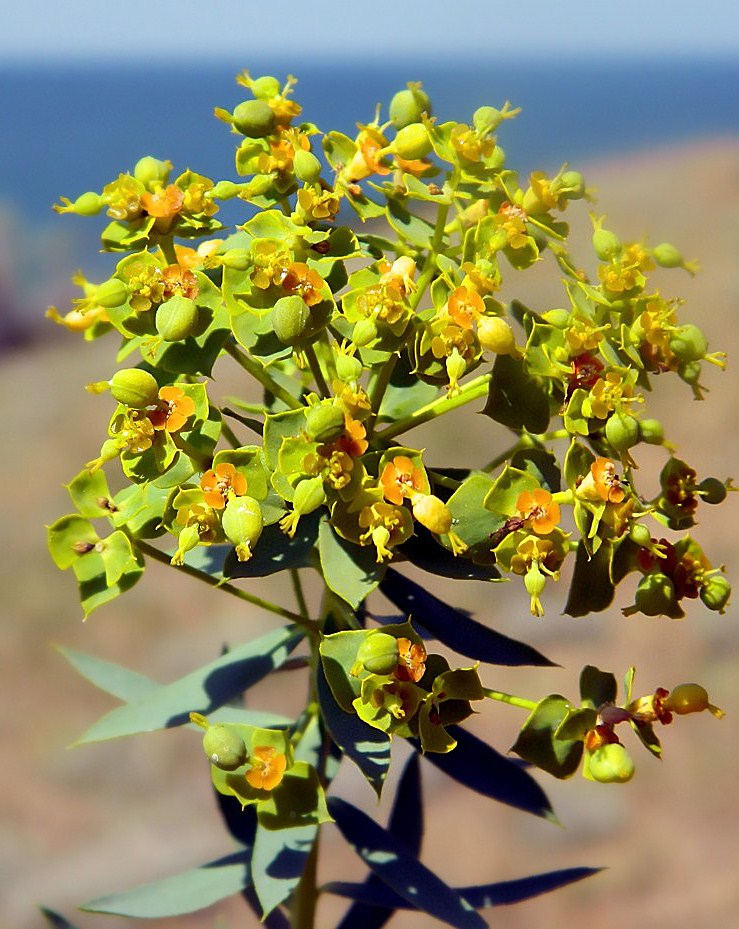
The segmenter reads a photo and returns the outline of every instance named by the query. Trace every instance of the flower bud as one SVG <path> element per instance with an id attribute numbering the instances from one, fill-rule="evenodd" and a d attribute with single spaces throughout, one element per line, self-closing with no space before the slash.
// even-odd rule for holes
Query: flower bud
<path id="1" fill-rule="evenodd" d="M 491 317 L 482 317 L 478 323 L 477 333 L 479 341 L 484 349 L 503 355 L 512 354 L 515 350 L 515 338 L 509 323 L 502 317 L 495 316 Z"/>
<path id="2" fill-rule="evenodd" d="M 721 575 L 711 575 L 700 589 L 700 597 L 705 606 L 709 609 L 723 614 L 728 603 L 731 593 L 731 586 L 728 580 Z"/>
<path id="3" fill-rule="evenodd" d="M 420 84 L 412 84 L 407 88 L 396 93 L 391 100 L 389 107 L 389 114 L 391 122 L 396 129 L 400 130 L 411 124 L 420 122 L 423 114 L 432 115 L 432 109 L 431 102 L 428 96 L 421 88 Z"/>
<path id="4" fill-rule="evenodd" d="M 318 180 L 321 174 L 322 166 L 320 161 L 314 153 L 302 149 L 298 149 L 295 153 L 293 164 L 294 175 L 300 180 L 307 183 L 312 183 Z"/>
<path id="5" fill-rule="evenodd" d="M 176 294 L 161 304 L 157 310 L 155 322 L 157 332 L 164 341 L 173 342 L 182 340 L 191 335 L 197 326 L 199 314 L 195 300 Z"/>
<path id="6" fill-rule="evenodd" d="M 117 278 L 111 278 L 98 286 L 95 291 L 94 299 L 97 304 L 107 309 L 117 307 L 123 305 L 129 297 L 129 290 L 127 285 L 121 280 Z"/>
<path id="7" fill-rule="evenodd" d="M 423 123 L 412 123 L 399 130 L 390 147 L 394 153 L 404 160 L 414 160 L 424 158 L 432 149 L 432 145 L 428 130 Z"/>
<path id="8" fill-rule="evenodd" d="M 163 161 L 150 156 L 143 156 L 136 164 L 134 170 L 134 178 L 149 189 L 166 185 L 173 164 L 167 160 Z"/>
<path id="9" fill-rule="evenodd" d="M 260 138 L 270 135 L 274 130 L 276 121 L 274 113 L 269 104 L 262 99 L 256 99 L 243 102 L 237 105 L 232 114 L 232 122 L 235 129 L 244 135 L 251 138 Z"/>
<path id="10" fill-rule="evenodd" d="M 635 768 L 634 761 L 620 742 L 605 744 L 593 751 L 589 758 L 588 770 L 593 779 L 602 783 L 626 783 L 634 776 Z"/>
<path id="11" fill-rule="evenodd" d="M 353 672 L 364 670 L 372 674 L 385 675 L 392 674 L 398 666 L 399 658 L 399 651 L 398 640 L 393 636 L 387 633 L 379 631 L 371 631 L 363 641 L 358 650 Z"/>
<path id="12" fill-rule="evenodd" d="M 294 345 L 299 342 L 309 323 L 311 316 L 310 309 L 299 295 L 290 295 L 278 299 L 273 308 L 271 316 L 273 328 L 277 337 L 283 344 Z"/>
<path id="13" fill-rule="evenodd" d="M 230 726 L 223 724 L 215 724 L 208 727 L 203 738 L 203 748 L 207 757 L 214 766 L 222 770 L 231 771 L 235 770 L 245 763 L 247 759 L 247 749 L 244 741 Z"/>
<path id="14" fill-rule="evenodd" d="M 111 392 L 116 401 L 134 409 L 142 409 L 157 402 L 159 386 L 152 374 L 140 368 L 128 368 L 119 370 L 114 374 L 109 383 Z"/>
<path id="15" fill-rule="evenodd" d="M 257 500 L 250 496 L 246 495 L 238 497 L 232 495 L 227 502 L 222 517 L 222 525 L 225 535 L 236 548 L 236 554 L 239 561 L 247 561 L 252 555 L 252 549 L 260 537 L 263 527 L 263 518 L 261 508 Z"/>
<path id="16" fill-rule="evenodd" d="M 334 441 L 344 432 L 345 420 L 343 409 L 330 403 L 320 403 L 309 408 L 306 412 L 306 432 L 312 440 L 322 443 L 328 443 Z"/>

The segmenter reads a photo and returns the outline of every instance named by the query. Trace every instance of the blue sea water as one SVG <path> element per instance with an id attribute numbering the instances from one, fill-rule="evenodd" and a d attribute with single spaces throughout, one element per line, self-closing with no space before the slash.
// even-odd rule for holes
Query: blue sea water
<path id="1" fill-rule="evenodd" d="M 511 163 L 523 171 L 539 168 L 555 170 L 565 161 L 574 166 L 593 156 L 624 153 L 700 137 L 739 134 L 739 61 L 558 60 L 554 51 L 551 60 L 498 59 L 492 42 L 490 60 L 465 62 L 453 68 L 424 60 L 369 65 L 325 62 L 249 64 L 253 74 L 268 71 L 281 78 L 291 69 L 299 79 L 295 94 L 304 106 L 303 119 L 351 133 L 356 121 L 371 121 L 377 102 L 386 103 L 408 80 L 422 80 L 440 119 L 468 120 L 480 104 L 501 105 L 507 100 L 523 109 L 518 119 L 502 127 L 498 137 Z M 0 153 L 0 203 L 31 224 L 51 220 L 50 206 L 61 194 L 72 197 L 86 189 L 98 189 L 146 153 L 170 159 L 178 171 L 188 167 L 215 178 L 233 177 L 234 135 L 212 116 L 215 105 L 231 108 L 248 94 L 234 80 L 244 62 L 165 66 L 139 65 L 53 68 L 40 65 L 0 69 L 0 116 L 4 130 Z"/>

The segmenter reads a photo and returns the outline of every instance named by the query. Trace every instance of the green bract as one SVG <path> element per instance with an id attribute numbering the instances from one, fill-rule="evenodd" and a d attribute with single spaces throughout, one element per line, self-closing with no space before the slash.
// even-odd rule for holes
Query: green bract
<path id="1" fill-rule="evenodd" d="M 337 888 L 358 900 L 342 924 L 364 929 L 368 898 L 372 925 L 385 923 L 402 903 L 459 929 L 482 929 L 481 908 L 538 894 L 590 872 L 570 869 L 498 884 L 452 889 L 418 860 L 424 811 L 419 767 L 430 763 L 484 798 L 552 819 L 551 805 L 529 770 L 505 756 L 507 737 L 480 740 L 464 723 L 489 698 L 525 713 L 511 751 L 549 776 L 619 784 L 635 770 L 620 735 L 660 756 L 656 726 L 701 708 L 721 717 L 700 684 L 633 695 L 633 668 L 620 695 L 614 673 L 586 665 L 576 699 L 556 693 L 530 698 L 494 689 L 496 665 L 550 667 L 555 663 L 524 642 L 530 616 L 544 617 L 552 586 L 568 584 L 565 612 L 578 617 L 621 607 L 624 578 L 636 592 L 623 614 L 679 619 L 695 609 L 727 611 L 731 585 L 690 534 L 704 505 L 722 503 L 732 482 L 703 477 L 673 454 L 666 427 L 648 414 L 651 388 L 677 391 L 669 408 L 686 417 L 693 407 L 677 393 L 686 381 L 699 399 L 704 362 L 724 366 L 698 327 L 683 317 L 682 301 L 650 282 L 653 265 L 695 271 L 674 247 L 623 238 L 592 213 L 592 253 L 573 253 L 567 220 L 591 194 L 578 170 L 517 172 L 497 139 L 519 111 L 505 103 L 441 122 L 421 86 L 412 83 L 349 135 L 312 123 L 293 96 L 296 79 L 240 74 L 246 99 L 215 115 L 240 135 L 232 178 L 212 179 L 147 155 L 102 188 L 56 205 L 58 213 L 109 214 L 100 236 L 112 266 L 100 284 L 75 275 L 81 293 L 65 315 L 52 308 L 52 319 L 91 340 L 113 332 L 120 368 L 87 386 L 110 404 L 109 422 L 84 469 L 67 484 L 73 510 L 47 527 L 52 559 L 75 577 L 85 615 L 128 591 L 156 560 L 242 602 L 247 618 L 240 640 L 168 686 L 75 652 L 71 663 L 122 703 L 83 735 L 83 743 L 191 723 L 204 730 L 205 769 L 238 849 L 215 862 L 129 894 L 114 910 L 144 917 L 176 916 L 240 893 L 267 924 L 316 929 L 316 898 Z M 340 767 L 354 765 L 380 798 L 400 740 L 408 757 L 387 829 L 335 794 L 334 779 Z M 316 885 L 319 829 L 330 820 L 373 873 L 372 883 Z M 486 584 L 485 624 L 448 602 L 462 580 Z M 520 277 L 535 265 L 553 278 L 534 307 L 516 298 Z M 250 690 L 278 670 L 288 716 L 265 707 L 269 689 Z M 521 609 L 497 609 L 497 582 L 507 578 L 522 600 Z M 441 417 L 455 458 L 449 462 L 430 423 Z M 269 633 L 254 633 L 254 611 L 269 613 L 279 625 Z M 488 835 L 466 833 L 464 840 L 484 853 Z M 225 199 L 236 224 L 227 229 L 217 216 Z M 269 589 L 259 579 L 281 575 Z M 178 774 L 160 771 L 155 784 Z"/>

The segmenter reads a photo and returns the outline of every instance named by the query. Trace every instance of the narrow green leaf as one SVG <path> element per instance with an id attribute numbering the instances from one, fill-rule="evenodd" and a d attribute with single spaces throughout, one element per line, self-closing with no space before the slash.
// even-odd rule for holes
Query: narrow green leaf
<path id="1" fill-rule="evenodd" d="M 39 908 L 41 913 L 53 929 L 78 929 L 73 924 L 60 914 L 50 909 L 41 906 Z"/>
<path id="2" fill-rule="evenodd" d="M 257 828 L 251 865 L 253 884 L 264 916 L 268 915 L 276 907 L 287 899 L 297 886 L 305 868 L 306 861 L 316 837 L 318 827 L 313 825 L 277 830 L 267 830 L 260 823 Z"/>
<path id="3" fill-rule="evenodd" d="M 227 897 L 242 891 L 250 884 L 249 855 L 241 851 L 167 878 L 139 886 L 130 890 L 93 899 L 80 907 L 83 911 L 139 918 L 163 918 L 191 913 L 209 906 Z"/>
<path id="4" fill-rule="evenodd" d="M 187 722 L 192 710 L 207 715 L 225 704 L 233 697 L 243 692 L 281 665 L 302 638 L 302 633 L 289 626 L 274 631 L 234 649 L 213 662 L 168 685 L 162 686 L 138 699 L 115 709 L 104 716 L 81 737 L 77 744 L 103 740 L 180 725 Z"/>
<path id="5" fill-rule="evenodd" d="M 612 603 L 616 590 L 609 575 L 610 546 L 602 545 L 595 554 L 589 557 L 584 545 L 580 544 L 577 549 L 573 575 L 564 612 L 573 617 L 579 617 L 604 610 Z"/>
<path id="6" fill-rule="evenodd" d="M 141 674 L 100 658 L 62 646 L 56 646 L 57 651 L 65 657 L 79 673 L 97 687 L 124 702 L 136 700 L 158 689 L 160 684 Z"/>

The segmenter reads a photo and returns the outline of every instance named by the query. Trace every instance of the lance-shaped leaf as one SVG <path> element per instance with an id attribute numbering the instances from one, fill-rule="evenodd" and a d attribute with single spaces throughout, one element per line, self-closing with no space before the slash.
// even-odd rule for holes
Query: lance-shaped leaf
<path id="1" fill-rule="evenodd" d="M 390 766 L 390 742 L 387 736 L 379 730 L 368 725 L 358 718 L 353 709 L 349 712 L 343 709 L 337 702 L 327 681 L 323 663 L 317 669 L 317 689 L 319 703 L 323 719 L 331 737 L 345 755 L 357 765 L 379 797 Z"/>
<path id="2" fill-rule="evenodd" d="M 260 824 L 257 829 L 251 866 L 252 877 L 255 891 L 264 916 L 268 915 L 292 893 L 299 883 L 316 836 L 318 826 L 311 825 L 274 831 L 266 829 Z"/>
<path id="3" fill-rule="evenodd" d="M 467 787 L 496 801 L 553 821 L 557 821 L 547 796 L 533 777 L 515 760 L 506 757 L 462 727 L 453 726 L 448 730 L 458 744 L 449 754 L 428 753 L 423 756 L 447 775 Z M 420 751 L 420 742 L 411 739 L 416 749 Z"/>
<path id="4" fill-rule="evenodd" d="M 170 917 L 195 912 L 243 890 L 251 882 L 249 866 L 250 852 L 239 851 L 193 869 L 119 893 L 99 897 L 82 905 L 81 909 L 85 911 L 145 919 Z"/>
<path id="5" fill-rule="evenodd" d="M 160 688 L 160 684 L 145 676 L 116 664 L 66 647 L 56 646 L 57 649 L 82 676 L 101 689 L 124 702 L 134 701 Z"/>
<path id="6" fill-rule="evenodd" d="M 180 725 L 188 721 L 191 710 L 205 715 L 222 706 L 235 696 L 243 692 L 281 665 L 302 638 L 302 633 L 289 626 L 271 632 L 253 641 L 236 648 L 205 666 L 168 685 L 164 685 L 136 700 L 115 709 L 104 716 L 81 737 L 77 744 L 103 740 Z"/>
<path id="7" fill-rule="evenodd" d="M 322 519 L 319 530 L 319 549 L 321 568 L 327 586 L 355 609 L 378 585 L 386 570 L 385 565 L 377 563 L 375 550 L 373 546 L 362 547 L 345 541 L 336 534 L 328 521 Z"/>
<path id="8" fill-rule="evenodd" d="M 486 923 L 460 896 L 420 862 L 415 856 L 409 854 L 404 847 L 389 831 L 384 829 L 368 816 L 350 804 L 336 797 L 330 797 L 329 809 L 345 839 L 352 845 L 357 853 L 381 880 L 415 908 L 459 929 L 485 929 Z"/>
<path id="9" fill-rule="evenodd" d="M 423 813 L 423 803 L 419 756 L 414 753 L 409 756 L 399 782 L 393 804 L 388 824 L 388 830 L 398 841 L 404 845 L 408 853 L 418 857 L 420 854 L 424 828 Z M 387 908 L 378 907 L 373 903 L 364 903 L 356 902 L 346 913 L 335 929 L 381 929 L 393 915 L 395 907 Z M 369 899 L 375 900 L 374 894 L 388 889 L 374 873 L 370 873 L 362 886 L 369 895 Z"/>
<path id="10" fill-rule="evenodd" d="M 455 888 L 459 895 L 477 910 L 489 907 L 514 904 L 560 888 L 598 873 L 603 869 L 598 868 L 582 867 L 573 867 L 512 880 L 481 885 Z M 373 906 L 382 912 L 384 908 L 401 909 L 409 909 L 413 906 L 388 887 L 380 886 L 369 889 L 366 884 L 343 882 L 331 882 L 323 886 L 323 890 L 361 902 L 368 907 Z M 351 929 L 348 924 L 344 929 Z"/>
<path id="11" fill-rule="evenodd" d="M 559 737 L 557 731 L 563 722 L 567 719 L 573 708 L 565 698 L 559 695 L 549 695 L 539 702 L 524 724 L 515 743 L 511 749 L 523 759 L 559 778 L 569 777 L 576 771 L 583 753 L 583 742 L 579 739 L 570 739 Z"/>
<path id="12" fill-rule="evenodd" d="M 551 666 L 555 664 L 531 646 L 497 632 L 473 619 L 467 614 L 448 605 L 411 580 L 389 568 L 380 585 L 380 590 L 394 604 L 445 644 L 460 654 L 473 659 L 488 663 L 509 666 Z"/>
<path id="13" fill-rule="evenodd" d="M 606 609 L 613 601 L 615 589 L 609 574 L 609 545 L 601 546 L 594 555 L 589 556 L 584 545 L 580 544 L 577 549 L 574 571 L 564 612 L 573 617 L 583 616 Z"/>

